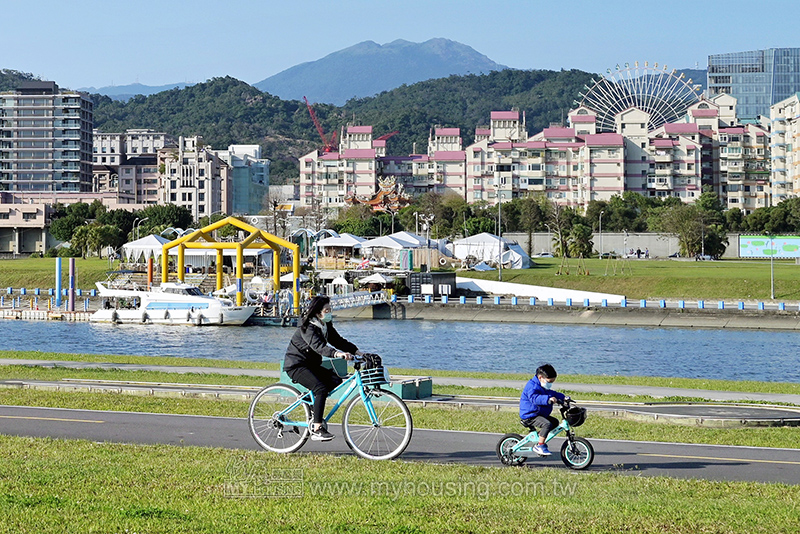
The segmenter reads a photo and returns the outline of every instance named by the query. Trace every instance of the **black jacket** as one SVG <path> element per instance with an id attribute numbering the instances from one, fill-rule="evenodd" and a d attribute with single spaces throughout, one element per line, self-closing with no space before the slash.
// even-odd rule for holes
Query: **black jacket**
<path id="1" fill-rule="evenodd" d="M 337 349 L 344 352 L 355 353 L 358 349 L 354 344 L 346 340 L 337 332 L 332 323 L 327 323 L 327 340 L 320 326 L 310 323 L 304 331 L 301 325 L 297 329 L 291 339 L 285 355 L 284 366 L 285 371 L 301 367 L 313 367 L 320 366 L 323 356 L 330 358 L 334 357 Z"/>

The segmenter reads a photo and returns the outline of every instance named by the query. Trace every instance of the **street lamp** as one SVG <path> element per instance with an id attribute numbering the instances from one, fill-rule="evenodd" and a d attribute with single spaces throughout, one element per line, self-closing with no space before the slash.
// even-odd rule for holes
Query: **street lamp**
<path id="1" fill-rule="evenodd" d="M 771 275 L 770 279 L 771 283 L 771 299 L 773 300 L 775 299 L 774 290 L 774 234 L 770 236 L 770 267 Z"/>
<path id="2" fill-rule="evenodd" d="M 600 257 L 602 260 L 603 250 L 603 246 L 602 225 L 602 217 L 604 213 L 605 212 L 601 210 L 599 214 L 599 223 L 600 245 Z"/>
<path id="3" fill-rule="evenodd" d="M 428 260 L 427 269 L 429 273 L 431 270 L 431 265 L 430 236 L 431 224 L 435 216 L 431 214 L 424 214 L 419 216 L 423 223 L 423 229 L 427 230 L 426 245 L 428 249 Z"/>
<path id="4" fill-rule="evenodd" d="M 501 222 L 501 214 L 502 202 L 503 194 L 499 190 L 497 194 L 498 202 L 498 227 L 499 247 L 498 270 L 498 281 L 502 281 L 503 247 L 502 231 Z"/>
<path id="5" fill-rule="evenodd" d="M 134 228 L 135 234 L 137 241 L 139 238 L 139 232 L 141 224 L 145 221 L 149 220 L 149 217 L 146 217 L 142 219 L 136 219 L 134 223 Z"/>

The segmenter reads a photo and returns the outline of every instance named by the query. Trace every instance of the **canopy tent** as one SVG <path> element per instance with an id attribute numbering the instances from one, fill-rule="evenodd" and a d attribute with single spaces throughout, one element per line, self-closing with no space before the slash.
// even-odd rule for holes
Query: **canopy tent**
<path id="1" fill-rule="evenodd" d="M 486 232 L 453 242 L 453 253 L 455 257 L 463 260 L 470 256 L 479 261 L 489 261 L 497 263 L 502 246 L 502 257 L 503 265 L 510 265 L 510 268 L 516 269 L 531 268 L 531 260 L 518 244 Z"/>
<path id="2" fill-rule="evenodd" d="M 384 275 L 380 273 L 375 273 L 371 275 L 360 279 L 359 278 L 359 283 L 363 285 L 366 284 L 385 284 L 390 283 L 394 281 L 394 277 Z"/>
<path id="3" fill-rule="evenodd" d="M 347 233 L 343 233 L 335 237 L 330 237 L 317 241 L 316 245 L 321 248 L 332 247 L 349 248 L 353 248 L 358 246 L 366 240 L 366 239 Z"/>
<path id="4" fill-rule="evenodd" d="M 418 247 L 425 247 L 429 244 L 427 239 L 418 235 L 405 231 L 400 231 L 389 235 L 388 237 L 402 241 L 416 243 Z"/>
<path id="5" fill-rule="evenodd" d="M 161 256 L 164 244 L 171 240 L 156 234 L 151 234 L 134 241 L 127 243 L 122 246 L 123 250 L 123 254 L 127 262 L 137 262 L 140 260 L 145 261 L 151 256 L 157 259 Z"/>
<path id="6" fill-rule="evenodd" d="M 289 272 L 281 276 L 280 279 L 281 282 L 292 282 L 294 279 L 293 273 Z M 301 283 L 309 281 L 311 279 L 306 275 L 301 273 L 298 278 L 298 279 Z"/>
<path id="7" fill-rule="evenodd" d="M 362 242 L 360 246 L 362 250 L 378 248 L 384 248 L 396 250 L 400 250 L 406 248 L 418 248 L 421 246 L 418 242 L 406 240 L 389 236 L 383 236 Z"/>

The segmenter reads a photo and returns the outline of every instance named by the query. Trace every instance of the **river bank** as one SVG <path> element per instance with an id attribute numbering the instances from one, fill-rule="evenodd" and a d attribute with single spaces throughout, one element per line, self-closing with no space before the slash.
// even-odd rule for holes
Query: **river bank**
<path id="1" fill-rule="evenodd" d="M 448 304 L 437 303 L 399 302 L 377 305 L 372 307 L 336 310 L 336 318 L 363 319 L 386 319 L 440 321 L 457 321 L 597 326 L 658 327 L 800 331 L 800 311 L 782 310 L 768 310 L 728 308 L 712 308 L 606 307 L 571 307 L 560 305 L 461 304 L 457 301 Z"/>

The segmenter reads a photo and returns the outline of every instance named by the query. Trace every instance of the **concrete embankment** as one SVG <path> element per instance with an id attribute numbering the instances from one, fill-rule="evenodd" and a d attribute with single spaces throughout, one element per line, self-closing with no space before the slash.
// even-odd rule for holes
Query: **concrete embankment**
<path id="1" fill-rule="evenodd" d="M 787 330 L 800 330 L 800 311 L 779 311 L 724 309 L 682 309 L 598 307 L 585 307 L 473 304 L 447 303 L 402 303 L 398 302 L 367 307 L 338 310 L 334 313 L 337 318 L 421 320 L 434 321 L 462 321 L 578 325 L 730 329 Z"/>

